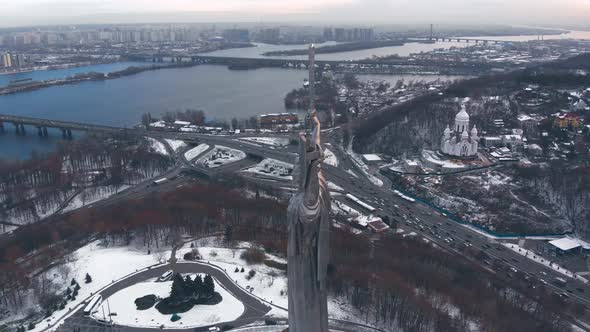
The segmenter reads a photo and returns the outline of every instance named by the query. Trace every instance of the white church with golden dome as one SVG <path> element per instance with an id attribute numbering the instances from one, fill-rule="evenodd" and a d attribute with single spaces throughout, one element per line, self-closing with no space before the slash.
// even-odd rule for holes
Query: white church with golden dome
<path id="1" fill-rule="evenodd" d="M 477 129 L 475 125 L 469 131 L 469 124 L 470 118 L 465 108 L 462 104 L 461 111 L 456 115 L 453 130 L 447 125 L 441 141 L 441 150 L 444 154 L 457 157 L 471 157 L 477 155 L 479 138 Z"/>

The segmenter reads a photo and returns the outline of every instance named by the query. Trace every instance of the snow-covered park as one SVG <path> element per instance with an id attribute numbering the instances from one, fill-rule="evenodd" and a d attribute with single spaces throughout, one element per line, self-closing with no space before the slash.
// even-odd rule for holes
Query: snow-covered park
<path id="1" fill-rule="evenodd" d="M 109 312 L 117 314 L 111 316 L 113 323 L 119 325 L 126 326 L 159 328 L 162 324 L 166 328 L 188 328 L 232 321 L 238 318 L 244 311 L 244 305 L 229 293 L 215 281 L 215 291 L 221 295 L 223 301 L 214 305 L 196 305 L 187 312 L 178 314 L 180 319 L 172 323 L 170 315 L 161 314 L 154 306 L 146 310 L 138 310 L 134 301 L 138 298 L 152 294 L 159 298 L 167 298 L 170 294 L 173 281 L 157 282 L 151 280 L 127 287 L 107 298 L 93 315 L 96 319 L 104 319 Z M 195 279 L 193 274 L 190 279 Z"/>
<path id="2" fill-rule="evenodd" d="M 202 165 L 208 168 L 214 168 L 218 167 L 242 160 L 246 158 L 246 154 L 242 151 L 222 146 L 216 145 L 213 149 L 200 158 L 198 159 L 197 163 Z"/>
<path id="3" fill-rule="evenodd" d="M 137 249 L 132 246 L 102 247 L 100 239 L 88 244 L 65 257 L 65 264 L 55 266 L 35 277 L 49 279 L 55 286 L 56 292 L 61 294 L 74 278 L 80 286 L 75 300 L 68 300 L 64 309 L 53 312 L 50 316 L 39 321 L 31 331 L 35 332 L 56 330 L 66 318 L 85 306 L 93 295 L 112 284 L 151 267 L 163 264 L 169 258 L 170 250 L 159 251 L 148 254 L 146 249 Z M 104 303 L 117 315 L 111 317 L 117 325 L 121 325 L 178 328 L 232 321 L 239 317 L 245 309 L 242 303 L 224 289 L 219 283 L 215 282 L 215 289 L 224 299 L 216 305 L 198 305 L 182 315 L 179 321 L 172 323 L 169 315 L 163 315 L 153 309 L 149 309 L 143 312 L 137 311 L 134 300 L 139 297 L 151 294 L 162 297 L 168 296 L 170 292 L 170 282 L 156 283 L 148 280 L 126 288 L 112 295 Z M 217 237 L 209 237 L 192 242 L 199 251 L 202 262 L 207 262 L 225 271 L 236 284 L 273 307 L 268 316 L 286 318 L 288 301 L 286 272 L 263 263 L 248 264 L 240 256 L 252 245 L 248 243 L 237 243 L 231 248 L 225 248 L 222 239 Z M 330 317 L 357 321 L 358 314 L 340 299 L 330 298 L 329 303 Z M 0 324 L 24 318 L 37 307 L 32 292 L 24 297 L 28 303 L 18 312 L 13 312 Z M 182 261 L 183 255 L 195 249 L 190 247 L 191 241 L 177 251 L 177 257 Z M 286 260 L 281 257 L 266 253 L 266 258 L 279 264 L 286 264 Z M 92 279 L 91 283 L 85 283 L 85 277 L 88 272 Z M 95 317 L 102 318 L 102 309 L 99 309 Z"/>
<path id="4" fill-rule="evenodd" d="M 77 296 L 72 300 L 68 301 L 64 309 L 55 311 L 48 317 L 37 323 L 31 331 L 36 332 L 49 328 L 54 331 L 63 321 L 67 317 L 83 306 L 83 302 L 87 301 L 96 292 L 115 281 L 149 266 L 159 264 L 160 260 L 169 255 L 169 251 L 148 255 L 146 251 L 133 249 L 129 247 L 111 247 L 105 248 L 100 245 L 100 241 L 95 241 L 77 250 L 65 257 L 66 264 L 56 266 L 39 274 L 36 278 L 49 280 L 60 294 L 69 285 L 72 279 L 76 280 L 80 286 Z M 26 298 L 27 304 L 18 312 L 14 312 L 9 316 L 9 320 L 24 318 L 37 307 L 32 292 Z M 89 284 L 85 282 L 86 273 L 93 279 Z"/>
<path id="5" fill-rule="evenodd" d="M 170 147 L 176 152 L 178 152 L 178 151 L 186 146 L 186 144 L 184 141 L 180 140 L 169 139 L 165 139 L 165 140 Z"/>
<path id="6" fill-rule="evenodd" d="M 210 145 L 203 143 L 187 151 L 184 155 L 187 160 L 190 161 L 194 159 L 200 155 L 204 152 L 209 149 Z"/>
<path id="7" fill-rule="evenodd" d="M 324 151 L 324 158 L 325 156 L 324 163 L 336 167 L 338 167 L 339 163 L 337 158 L 335 154 L 330 150 L 327 148 L 325 148 Z"/>
<path id="8" fill-rule="evenodd" d="M 146 137 L 146 138 L 150 144 L 150 147 L 153 152 L 163 155 L 168 155 L 168 152 L 164 144 L 161 142 L 155 139 L 150 137 Z"/>
<path id="9" fill-rule="evenodd" d="M 243 171 L 253 173 L 260 177 L 270 178 L 280 180 L 290 181 L 293 180 L 292 172 L 295 165 L 288 163 L 269 158 L 264 160 L 258 164 Z"/>
<path id="10" fill-rule="evenodd" d="M 258 145 L 264 145 L 276 147 L 281 147 L 288 146 L 290 142 L 289 138 L 279 137 L 243 137 L 245 138 L 241 138 L 237 139 L 245 142 L 254 143 Z"/>

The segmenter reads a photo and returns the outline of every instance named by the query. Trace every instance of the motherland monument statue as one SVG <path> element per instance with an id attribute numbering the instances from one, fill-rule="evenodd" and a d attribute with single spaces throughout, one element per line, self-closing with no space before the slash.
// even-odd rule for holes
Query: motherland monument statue
<path id="1" fill-rule="evenodd" d="M 300 134 L 299 177 L 299 191 L 290 201 L 288 213 L 288 298 L 289 332 L 328 332 L 328 323 L 326 276 L 329 257 L 330 199 L 326 181 L 321 170 L 321 165 L 323 158 L 320 135 L 320 124 L 314 106 L 314 57 L 315 49 L 311 44 L 309 55 L 309 84 L 310 104 L 306 122 L 307 131 Z"/>

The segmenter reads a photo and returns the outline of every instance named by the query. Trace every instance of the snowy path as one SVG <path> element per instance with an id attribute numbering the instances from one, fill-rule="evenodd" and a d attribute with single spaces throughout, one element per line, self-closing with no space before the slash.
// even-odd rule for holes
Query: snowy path
<path id="1" fill-rule="evenodd" d="M 546 213 L 537 209 L 535 206 L 521 199 L 515 194 L 514 194 L 512 190 L 509 190 L 510 194 L 518 201 L 530 207 L 536 212 L 545 216 L 552 219 L 552 217 Z"/>

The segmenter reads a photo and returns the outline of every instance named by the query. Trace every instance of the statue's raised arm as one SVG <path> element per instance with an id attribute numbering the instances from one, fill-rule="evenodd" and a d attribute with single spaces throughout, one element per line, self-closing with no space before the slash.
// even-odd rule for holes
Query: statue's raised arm
<path id="1" fill-rule="evenodd" d="M 314 110 L 310 115 L 309 120 L 312 126 L 311 132 L 304 132 L 299 134 L 300 138 L 300 180 L 300 189 L 304 194 L 304 203 L 308 206 L 313 206 L 317 204 L 320 189 L 321 163 L 324 157 L 321 146 L 320 131 L 320 123 Z"/>

